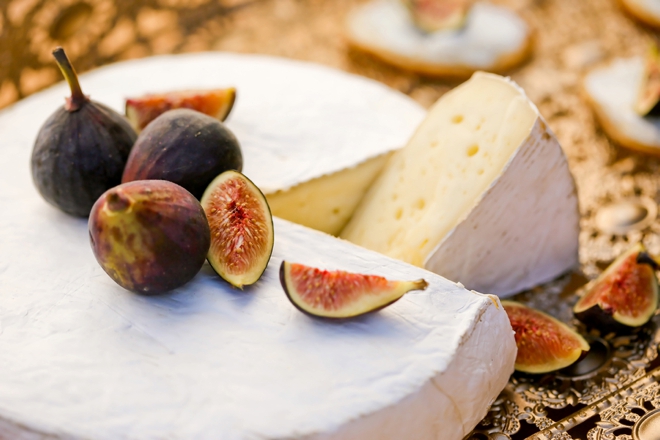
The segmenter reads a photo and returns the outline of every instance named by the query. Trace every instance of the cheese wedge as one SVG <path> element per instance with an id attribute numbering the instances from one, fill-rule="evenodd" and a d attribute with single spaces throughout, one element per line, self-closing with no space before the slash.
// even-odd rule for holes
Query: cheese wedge
<path id="1" fill-rule="evenodd" d="M 86 221 L 65 215 L 45 203 L 33 188 L 28 165 L 33 138 L 40 125 L 67 93 L 62 84 L 24 100 L 0 113 L 0 131 L 4 135 L 0 158 L 0 196 L 9 209 L 0 210 L 0 354 L 0 438 L 122 439 L 126 438 L 217 439 L 392 440 L 437 438 L 459 440 L 475 427 L 512 374 L 516 351 L 511 325 L 497 298 L 475 293 L 432 273 L 287 221 L 275 219 L 275 249 L 263 279 L 242 291 L 230 288 L 207 265 L 190 284 L 169 294 L 153 297 L 134 295 L 115 284 L 96 263 L 89 245 Z M 278 278 L 279 265 L 284 258 L 314 266 L 381 275 L 393 279 L 427 279 L 428 290 L 409 294 L 386 309 L 358 319 L 337 323 L 314 319 L 296 310 L 286 297 Z M 283 65 L 260 57 L 244 57 L 238 64 L 219 54 L 161 59 L 136 61 L 100 69 L 80 77 L 92 96 L 121 108 L 126 80 L 166 82 L 164 77 L 139 79 L 152 68 L 181 77 L 179 68 L 205 72 L 216 64 L 250 73 L 254 67 L 294 78 L 304 77 L 293 63 Z M 257 128 L 260 116 L 268 117 L 272 96 L 266 94 L 261 106 L 255 100 L 247 113 L 236 112 L 231 119 Z M 247 162 L 259 160 L 246 153 Z M 358 129 L 345 128 L 357 137 Z"/>
<path id="2" fill-rule="evenodd" d="M 340 236 L 360 245 L 425 268 L 464 284 L 469 288 L 505 296 L 550 280 L 578 263 L 579 215 L 575 184 L 560 145 L 524 92 L 510 80 L 493 74 L 477 73 L 468 81 L 443 96 L 430 110 L 427 117 L 405 148 L 395 153 Z"/>
<path id="3" fill-rule="evenodd" d="M 585 94 L 605 132 L 614 140 L 622 146 L 654 155 L 660 155 L 660 117 L 654 116 L 642 116 L 637 113 L 635 108 L 645 69 L 645 61 L 643 57 L 616 59 L 607 65 L 594 69 L 585 76 L 583 84 Z"/>

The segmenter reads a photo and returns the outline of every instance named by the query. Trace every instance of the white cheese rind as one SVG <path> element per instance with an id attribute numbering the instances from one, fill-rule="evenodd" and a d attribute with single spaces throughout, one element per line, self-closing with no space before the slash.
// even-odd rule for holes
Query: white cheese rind
<path id="1" fill-rule="evenodd" d="M 428 33 L 422 31 L 416 27 L 403 2 L 396 0 L 374 0 L 357 8 L 349 15 L 347 23 L 349 39 L 361 47 L 370 48 L 376 52 L 390 54 L 400 57 L 401 62 L 413 65 L 420 63 L 439 66 L 468 68 L 474 70 L 496 68 L 502 59 L 509 57 L 521 58 L 527 47 L 531 33 L 528 24 L 513 12 L 504 8 L 484 3 L 476 3 L 467 14 L 465 27 Z"/>
<path id="2" fill-rule="evenodd" d="M 562 149 L 540 117 L 534 125 L 530 135 L 517 151 L 502 174 L 487 191 L 466 218 L 452 231 L 443 240 L 429 256 L 424 265 L 427 269 L 463 283 L 473 289 L 505 296 L 553 279 L 578 264 L 579 211 L 575 184 Z"/>
<path id="3" fill-rule="evenodd" d="M 584 88 L 605 131 L 618 142 L 625 146 L 640 149 L 655 154 L 660 154 L 660 118 L 651 116 L 642 117 L 635 110 L 635 105 L 642 82 L 646 63 L 642 57 L 616 59 L 606 66 L 595 69 L 586 75 L 584 79 Z"/>
<path id="4" fill-rule="evenodd" d="M 470 80 L 446 94 L 435 104 L 406 147 L 394 154 L 342 233 L 340 237 L 366 247 L 426 268 L 463 284 L 469 288 L 503 296 L 510 295 L 555 277 L 578 263 L 579 213 L 575 185 L 560 145 L 524 92 L 511 81 L 493 74 L 477 73 Z"/>
<path id="5" fill-rule="evenodd" d="M 484 413 L 512 372 L 516 346 L 505 312 L 489 297 L 472 293 L 443 278 L 312 230 L 275 219 L 275 252 L 262 280 L 243 291 L 230 288 L 207 265 L 191 283 L 173 293 L 155 297 L 137 296 L 117 286 L 97 264 L 89 247 L 86 221 L 63 214 L 43 201 L 32 186 L 28 163 L 35 132 L 52 108 L 54 92 L 50 90 L 26 100 L 0 113 L 0 127 L 4 140 L 0 155 L 1 198 L 10 209 L 0 211 L 0 291 L 0 437 L 33 439 L 56 438 L 78 439 L 155 438 L 186 439 L 320 438 L 339 440 L 345 432 L 362 433 L 362 440 L 388 438 L 382 418 L 396 417 L 409 431 L 408 438 L 427 439 L 431 424 L 451 426 L 453 438 L 442 435 L 436 439 L 460 439 Z M 323 267 L 378 274 L 394 279 L 426 279 L 431 284 L 425 292 L 411 293 L 379 313 L 341 323 L 322 322 L 302 314 L 289 303 L 278 281 L 278 267 L 283 258 Z M 470 369 L 469 382 L 458 374 Z M 257 116 L 271 109 L 254 107 Z M 456 418 L 449 401 L 454 402 L 460 417 Z M 421 419 L 413 411 L 428 408 Z M 121 83 L 107 86 L 122 93 Z M 64 96 L 61 86 L 55 95 Z"/>

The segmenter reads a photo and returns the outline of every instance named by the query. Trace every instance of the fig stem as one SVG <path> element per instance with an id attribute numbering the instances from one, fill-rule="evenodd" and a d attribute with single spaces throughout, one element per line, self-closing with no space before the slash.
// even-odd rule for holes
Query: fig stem
<path id="1" fill-rule="evenodd" d="M 52 53 L 61 71 L 71 90 L 71 97 L 66 100 L 66 109 L 69 111 L 77 111 L 88 98 L 83 93 L 75 70 L 62 47 L 57 47 Z"/>

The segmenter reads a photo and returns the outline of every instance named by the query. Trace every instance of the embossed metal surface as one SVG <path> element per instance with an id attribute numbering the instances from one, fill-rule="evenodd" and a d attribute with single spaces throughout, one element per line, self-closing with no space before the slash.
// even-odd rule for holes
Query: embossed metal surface
<path id="1" fill-rule="evenodd" d="M 524 87 L 559 138 L 577 181 L 582 215 L 580 243 L 581 269 L 552 283 L 519 295 L 516 299 L 543 310 L 571 324 L 587 335 L 593 350 L 580 363 L 558 373 L 539 376 L 516 374 L 469 440 L 561 439 L 604 440 L 651 440 L 660 438 L 660 361 L 658 357 L 660 317 L 656 316 L 650 324 L 629 335 L 587 333 L 570 315 L 577 288 L 600 273 L 609 262 L 631 244 L 642 239 L 651 252 L 660 254 L 660 223 L 657 219 L 660 160 L 620 149 L 602 133 L 581 93 L 581 76 L 590 68 L 618 56 L 644 54 L 650 41 L 657 39 L 657 32 L 641 26 L 623 13 L 614 0 L 491 0 L 517 10 L 536 30 L 534 56 L 510 76 Z M 0 108 L 60 80 L 59 73 L 49 56 L 53 45 L 63 44 L 80 72 L 111 62 L 157 54 L 213 50 L 271 54 L 321 63 L 376 79 L 408 94 L 427 107 L 456 83 L 433 80 L 397 70 L 345 47 L 342 23 L 346 12 L 361 0 L 0 0 Z"/>

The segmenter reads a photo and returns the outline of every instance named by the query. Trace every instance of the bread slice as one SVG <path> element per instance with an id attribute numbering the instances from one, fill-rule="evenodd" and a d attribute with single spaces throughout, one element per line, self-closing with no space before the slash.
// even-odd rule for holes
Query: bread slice
<path id="1" fill-rule="evenodd" d="M 623 9 L 635 18 L 647 25 L 654 27 L 660 27 L 660 3 L 656 0 L 619 0 Z"/>
<path id="2" fill-rule="evenodd" d="M 645 67 L 645 62 L 643 57 L 617 59 L 605 66 L 597 68 L 588 73 L 584 78 L 583 87 L 587 100 L 591 105 L 598 120 L 606 134 L 621 146 L 651 154 L 660 155 L 660 117 L 648 116 L 641 116 L 635 110 L 635 105 L 643 78 Z"/>
<path id="3" fill-rule="evenodd" d="M 507 71 L 524 61 L 532 50 L 532 31 L 526 22 L 513 12 L 504 8 L 484 3 L 476 3 L 467 14 L 464 27 L 427 33 L 417 27 L 405 6 L 397 0 L 374 0 L 355 9 L 347 18 L 347 37 L 350 45 L 359 50 L 369 53 L 390 64 L 425 75 L 437 77 L 467 77 L 478 70 L 497 72 Z"/>

